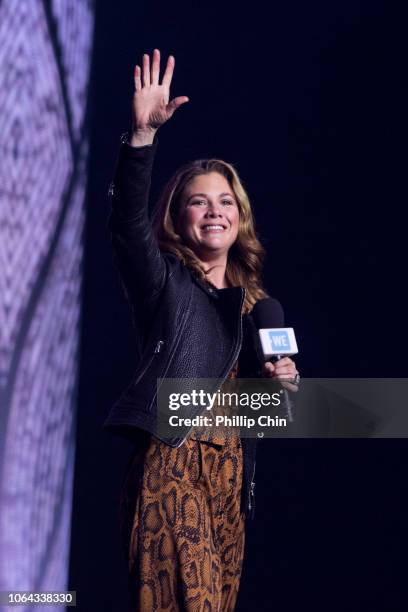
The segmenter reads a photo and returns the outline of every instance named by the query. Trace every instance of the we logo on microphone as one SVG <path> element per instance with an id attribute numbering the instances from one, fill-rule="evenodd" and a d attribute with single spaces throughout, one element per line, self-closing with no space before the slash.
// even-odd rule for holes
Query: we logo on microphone
<path id="1" fill-rule="evenodd" d="M 269 331 L 269 337 L 271 342 L 271 346 L 276 350 L 284 349 L 285 351 L 290 350 L 290 342 L 288 334 L 286 330 L 284 331 Z"/>
<path id="2" fill-rule="evenodd" d="M 277 355 L 293 355 L 299 353 L 293 328 L 277 328 L 275 329 L 260 329 L 259 334 L 264 355 L 267 358 Z"/>

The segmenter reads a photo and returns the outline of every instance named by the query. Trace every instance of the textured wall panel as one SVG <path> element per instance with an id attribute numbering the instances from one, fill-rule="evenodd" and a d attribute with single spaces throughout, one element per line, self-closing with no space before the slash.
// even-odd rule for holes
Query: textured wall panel
<path id="1" fill-rule="evenodd" d="M 0 366 L 0 589 L 64 590 L 67 585 L 73 469 L 76 391 L 78 364 L 82 247 L 87 148 L 86 113 L 93 21 L 92 3 L 82 0 L 2 0 L 0 6 Z"/>

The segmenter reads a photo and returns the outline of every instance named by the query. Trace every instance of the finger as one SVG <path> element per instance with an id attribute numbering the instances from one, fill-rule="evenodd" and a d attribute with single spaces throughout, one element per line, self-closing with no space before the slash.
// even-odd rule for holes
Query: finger
<path id="1" fill-rule="evenodd" d="M 148 54 L 144 54 L 143 57 L 143 85 L 146 86 L 150 86 L 150 59 Z"/>
<path id="2" fill-rule="evenodd" d="M 276 370 L 290 370 L 295 371 L 296 369 L 295 364 L 292 362 L 287 363 L 283 363 L 280 361 L 279 361 L 275 363 L 275 366 Z"/>
<path id="3" fill-rule="evenodd" d="M 172 113 L 180 106 L 185 103 L 189 101 L 189 98 L 185 96 L 180 96 L 175 98 L 168 103 L 167 108 L 168 112 Z"/>
<path id="4" fill-rule="evenodd" d="M 294 361 L 290 358 L 289 357 L 285 357 L 278 360 L 277 363 L 278 364 L 286 365 L 291 364 L 295 365 Z"/>
<path id="5" fill-rule="evenodd" d="M 288 377 L 289 376 L 294 379 L 296 375 L 296 370 L 292 369 L 294 368 L 290 368 L 284 367 L 286 368 L 276 368 L 275 371 L 275 376 L 277 377 L 284 376 Z"/>
<path id="6" fill-rule="evenodd" d="M 275 378 L 274 374 L 275 373 L 269 370 L 265 369 L 262 372 L 262 377 L 267 378 Z"/>
<path id="7" fill-rule="evenodd" d="M 275 368 L 273 364 L 272 363 L 267 361 L 267 362 L 264 363 L 262 367 L 262 375 L 265 377 L 273 377 L 274 375 Z"/>
<path id="8" fill-rule="evenodd" d="M 134 79 L 135 87 L 136 91 L 140 91 L 142 89 L 141 78 L 141 70 L 140 66 L 136 65 L 134 75 Z"/>
<path id="9" fill-rule="evenodd" d="M 151 84 L 156 84 L 156 86 L 159 82 L 160 62 L 160 52 L 158 49 L 154 49 L 153 54 L 152 68 L 151 75 Z"/>
<path id="10" fill-rule="evenodd" d="M 169 87 L 170 87 L 171 82 L 173 74 L 175 64 L 175 60 L 174 56 L 170 55 L 168 58 L 166 67 L 165 72 L 163 76 L 162 83 L 162 85 Z"/>

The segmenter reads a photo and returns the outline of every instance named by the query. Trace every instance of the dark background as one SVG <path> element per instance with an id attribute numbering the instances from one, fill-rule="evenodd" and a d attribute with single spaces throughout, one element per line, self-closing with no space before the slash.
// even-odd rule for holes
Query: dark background
<path id="1" fill-rule="evenodd" d="M 153 177 L 152 200 L 173 171 L 189 159 L 217 156 L 235 164 L 253 202 L 259 234 L 268 252 L 264 279 L 269 292 L 283 303 L 288 325 L 294 325 L 300 349 L 296 362 L 303 377 L 405 377 L 405 251 L 406 161 L 405 102 L 402 97 L 406 71 L 406 22 L 395 3 L 348 0 L 272 2 L 267 8 L 260 3 L 204 2 L 153 3 L 98 0 L 90 104 L 91 149 L 89 171 L 76 474 L 73 516 L 70 588 L 77 590 L 80 610 L 119 611 L 126 609 L 126 564 L 120 553 L 118 504 L 121 481 L 131 446 L 100 429 L 110 407 L 131 377 L 136 357 L 130 314 L 114 270 L 106 223 L 109 207 L 107 196 L 121 134 L 129 127 L 133 66 L 141 61 L 142 53 L 161 48 L 162 66 L 171 52 L 177 60 L 171 95 L 188 95 L 190 99 L 159 132 L 159 144 Z M 246 554 L 238 610 L 321 611 L 347 609 L 393 612 L 406 609 L 406 592 L 407 442 L 403 440 L 265 440 L 258 446 L 255 522 L 248 525 Z"/>

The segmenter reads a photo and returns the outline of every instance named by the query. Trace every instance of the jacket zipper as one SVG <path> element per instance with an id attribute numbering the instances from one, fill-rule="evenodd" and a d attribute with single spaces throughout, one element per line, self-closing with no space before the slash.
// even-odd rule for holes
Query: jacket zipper
<path id="1" fill-rule="evenodd" d="M 240 308 L 240 323 L 238 332 L 238 336 L 239 340 L 237 349 L 235 350 L 233 358 L 229 364 L 223 377 L 223 380 L 221 384 L 225 381 L 230 370 L 233 365 L 237 359 L 242 345 L 242 338 L 243 334 L 242 323 L 242 308 L 245 297 L 245 292 L 247 291 L 243 287 L 243 292 L 241 297 Z"/>
<path id="2" fill-rule="evenodd" d="M 156 354 L 160 352 L 162 347 L 166 343 L 162 340 L 159 340 L 156 344 L 155 349 L 148 362 L 136 379 L 132 384 L 135 385 L 139 382 L 146 372 L 150 366 Z M 166 373 L 170 364 L 172 357 L 180 341 L 181 333 L 179 335 L 176 341 L 172 351 L 168 359 L 164 372 L 160 378 L 165 378 Z M 184 326 L 187 316 L 189 303 L 185 310 L 185 314 L 183 315 L 183 319 L 181 325 L 181 332 L 184 328 Z M 149 406 L 149 410 L 154 400 L 154 398 Z"/>
<path id="3" fill-rule="evenodd" d="M 181 336 L 184 329 L 187 318 L 189 308 L 191 299 L 191 293 L 190 298 L 187 306 L 186 306 L 182 321 L 180 325 L 179 334 L 177 339 L 168 358 L 163 372 L 161 376 L 162 380 L 165 378 L 173 356 L 180 342 Z M 159 387 L 157 387 L 155 396 L 153 398 L 149 406 L 149 411 L 157 395 Z M 185 438 L 179 446 L 184 442 L 186 438 Z M 160 352 L 160 347 L 159 349 L 157 352 Z M 156 348 L 157 350 L 157 345 Z"/>
<path id="4" fill-rule="evenodd" d="M 162 346 L 164 345 L 164 341 L 163 340 L 159 340 L 156 344 L 154 351 L 151 356 L 149 360 L 145 366 L 142 371 L 138 376 L 136 380 L 131 384 L 135 385 L 139 382 L 146 372 L 150 366 L 156 354 L 158 354 L 161 350 Z"/>
<path id="5" fill-rule="evenodd" d="M 161 347 L 164 345 L 164 341 L 163 340 L 159 340 L 156 345 L 154 353 L 159 353 L 161 351 Z"/>
<path id="6" fill-rule="evenodd" d="M 248 496 L 248 509 L 252 518 L 253 518 L 255 507 L 255 494 L 254 489 L 256 484 L 254 480 L 256 465 L 256 461 L 255 461 L 249 489 Z"/>

